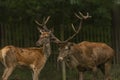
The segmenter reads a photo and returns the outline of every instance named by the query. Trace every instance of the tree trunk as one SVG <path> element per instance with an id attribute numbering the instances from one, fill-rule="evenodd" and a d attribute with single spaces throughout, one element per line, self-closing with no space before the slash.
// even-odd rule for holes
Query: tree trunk
<path id="1" fill-rule="evenodd" d="M 112 11 L 112 37 L 113 41 L 112 39 L 113 43 L 113 46 L 116 52 L 115 64 L 116 62 L 117 64 L 120 60 L 119 56 L 120 58 L 120 5 L 118 4 L 117 4 L 112 7 L 114 7 Z"/>

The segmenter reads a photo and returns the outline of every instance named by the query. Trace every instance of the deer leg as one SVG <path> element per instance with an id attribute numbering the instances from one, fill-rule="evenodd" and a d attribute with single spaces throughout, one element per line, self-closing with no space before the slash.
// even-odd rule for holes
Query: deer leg
<path id="1" fill-rule="evenodd" d="M 79 72 L 79 80 L 83 80 L 83 72 Z"/>
<path id="2" fill-rule="evenodd" d="M 8 78 L 12 73 L 14 69 L 14 67 L 9 67 L 7 71 L 6 70 L 5 78 L 4 76 L 3 80 L 8 80 Z"/>
<path id="3" fill-rule="evenodd" d="M 109 61 L 105 63 L 105 80 L 112 80 L 110 75 L 111 63 L 110 61 Z"/>
<path id="4" fill-rule="evenodd" d="M 6 74 L 8 70 L 8 68 L 6 67 L 3 73 L 2 78 L 3 79 L 4 79 Z"/>
<path id="5" fill-rule="evenodd" d="M 42 69 L 44 66 L 44 64 L 42 64 L 42 66 L 40 61 L 37 66 L 37 64 L 31 64 L 30 66 L 33 72 L 32 74 L 33 78 L 33 80 L 39 80 L 39 74 Z M 37 63 L 37 62 L 36 61 L 36 63 Z"/>
<path id="6" fill-rule="evenodd" d="M 39 80 L 39 74 L 41 70 L 41 69 L 34 68 L 33 71 L 33 80 Z"/>
<path id="7" fill-rule="evenodd" d="M 103 74 L 104 76 L 105 74 L 105 64 L 100 64 L 102 65 L 98 66 L 101 71 Z"/>
<path id="8" fill-rule="evenodd" d="M 93 67 L 92 72 L 93 70 L 93 78 L 94 76 L 93 80 L 97 80 L 97 75 L 98 77 L 97 72 L 97 67 Z"/>
<path id="9" fill-rule="evenodd" d="M 10 67 L 6 69 L 3 75 L 3 80 L 8 80 L 8 78 L 12 73 L 14 69 L 14 67 Z"/>

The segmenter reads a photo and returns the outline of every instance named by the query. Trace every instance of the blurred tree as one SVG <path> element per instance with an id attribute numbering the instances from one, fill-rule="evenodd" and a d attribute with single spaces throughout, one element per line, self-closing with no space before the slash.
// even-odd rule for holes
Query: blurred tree
<path id="1" fill-rule="evenodd" d="M 73 13 L 76 12 L 81 11 L 86 12 L 86 11 L 90 12 L 93 16 L 93 20 L 92 18 L 94 24 L 99 23 L 97 26 L 104 22 L 106 22 L 107 23 L 102 25 L 110 25 L 110 23 L 109 23 L 111 19 L 110 14 L 110 12 L 109 12 L 112 6 L 112 0 L 108 1 L 109 0 L 100 1 L 102 0 L 51 0 L 53 1 L 46 0 L 42 1 L 38 0 L 18 0 L 20 1 L 16 0 L 0 0 L 0 21 L 3 22 L 17 22 L 15 21 L 22 22 L 20 21 L 25 22 L 33 20 L 37 18 L 39 19 L 39 18 L 44 16 L 51 15 L 54 19 L 53 18 L 54 23 L 52 24 L 60 24 L 62 20 L 63 22 L 61 23 L 67 24 L 72 21 L 73 21 Z"/>

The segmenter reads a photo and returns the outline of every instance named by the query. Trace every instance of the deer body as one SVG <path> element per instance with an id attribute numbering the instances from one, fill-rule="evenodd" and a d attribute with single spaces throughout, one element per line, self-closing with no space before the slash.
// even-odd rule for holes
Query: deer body
<path id="1" fill-rule="evenodd" d="M 44 66 L 46 62 L 47 58 L 48 55 L 45 54 L 49 54 L 44 52 L 44 48 L 45 47 L 38 48 L 32 47 L 34 48 L 20 48 L 12 46 L 7 46 L 5 47 L 2 49 L 1 48 L 0 58 L 2 59 L 0 59 L 5 67 L 5 68 L 2 78 L 4 79 L 2 80 L 7 80 L 8 78 L 11 74 L 17 65 L 18 66 L 27 66 L 33 70 L 33 80 L 38 80 L 38 76 L 40 72 Z M 45 49 L 50 48 L 50 46 L 46 48 Z"/>
<path id="2" fill-rule="evenodd" d="M 87 19 L 91 17 L 88 12 L 86 16 L 84 15 L 80 12 L 79 13 L 79 14 L 74 13 L 78 19 L 80 19 L 79 25 L 77 31 L 74 26 L 75 25 L 72 25 L 73 29 L 75 32 L 74 34 L 64 41 L 59 40 L 58 38 L 54 36 L 54 40 L 53 42 L 57 44 L 59 47 L 59 52 L 58 61 L 62 61 L 64 60 L 67 64 L 69 67 L 73 68 L 77 68 L 80 74 L 79 80 L 83 80 L 83 72 L 90 70 L 93 72 L 94 76 L 94 80 L 97 80 L 96 75 L 97 77 L 96 73 L 97 75 L 97 70 L 98 68 L 101 69 L 101 70 L 105 76 L 105 80 L 111 80 L 110 72 L 111 66 L 111 62 L 114 55 L 114 50 L 106 44 L 104 43 L 92 42 L 84 41 L 80 43 L 76 44 L 73 42 L 74 43 L 68 42 L 78 34 L 82 27 L 82 22 Z"/>
<path id="3" fill-rule="evenodd" d="M 43 48 L 34 48 L 36 47 L 30 48 L 20 48 L 13 46 L 8 46 L 4 47 L 1 51 L 2 58 L 5 59 L 7 58 L 7 56 L 14 59 L 14 62 L 11 63 L 15 63 L 17 65 L 22 65 L 27 66 L 34 65 L 38 64 L 37 60 L 40 60 L 39 62 L 43 62 L 41 63 L 45 62 L 41 60 L 44 60 L 45 60 L 46 57 L 44 53 L 43 52 Z M 6 65 L 8 64 L 10 63 L 6 63 Z"/>
<path id="4" fill-rule="evenodd" d="M 36 44 L 38 45 L 36 46 L 41 46 L 42 44 L 42 47 L 38 48 L 37 47 L 25 48 L 21 48 L 13 46 L 7 46 L 1 49 L 0 52 L 0 60 L 3 64 L 5 67 L 5 68 L 4 72 L 2 76 L 2 80 L 8 80 L 9 76 L 11 75 L 13 71 L 16 67 L 17 66 L 26 66 L 32 69 L 33 72 L 32 77 L 33 75 L 33 80 L 39 80 L 39 76 L 40 72 L 44 66 L 46 62 L 48 57 L 50 56 L 51 52 L 50 42 L 51 36 L 51 32 L 44 32 L 43 28 L 47 28 L 46 25 L 47 21 L 49 20 L 50 16 L 45 20 L 46 19 L 44 19 L 42 24 L 39 24 L 40 28 L 39 26 L 38 29 L 41 34 L 39 38 L 39 39 Z"/>
<path id="5" fill-rule="evenodd" d="M 111 60 L 113 58 L 114 54 L 114 52 L 112 48 L 107 45 L 103 43 L 100 43 L 90 42 L 85 41 L 78 44 L 74 44 L 73 46 L 71 46 L 70 54 L 72 54 L 75 58 L 76 56 L 76 59 L 80 62 L 82 66 L 88 68 L 86 67 L 90 68 L 90 67 L 99 65 L 105 63 L 107 61 Z"/>
<path id="6" fill-rule="evenodd" d="M 70 68 L 77 68 L 80 73 L 83 72 L 87 71 L 88 70 L 92 70 L 94 74 L 94 75 L 96 75 L 97 69 L 97 68 L 102 69 L 100 70 L 104 73 L 102 74 L 105 74 L 106 79 L 104 80 L 111 80 L 110 75 L 110 71 L 109 73 L 111 65 L 111 61 L 115 54 L 113 49 L 104 43 L 93 42 L 83 41 L 83 42 L 76 44 L 72 43 L 68 43 L 63 47 L 61 48 L 58 58 L 60 60 L 65 60 L 65 61 Z M 83 78 L 79 79 L 82 80 L 83 80 Z M 95 76 L 93 76 L 95 77 L 97 76 Z"/>

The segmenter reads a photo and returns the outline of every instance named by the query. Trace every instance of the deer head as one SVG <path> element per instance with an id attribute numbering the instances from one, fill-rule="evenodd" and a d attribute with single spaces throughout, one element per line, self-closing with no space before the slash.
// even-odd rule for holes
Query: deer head
<path id="1" fill-rule="evenodd" d="M 40 32 L 41 34 L 37 42 L 36 43 L 37 47 L 38 46 L 45 44 L 50 43 L 50 36 L 51 32 Z"/>
<path id="2" fill-rule="evenodd" d="M 46 25 L 50 18 L 50 17 L 49 15 L 46 19 L 44 18 L 42 23 L 39 23 L 39 22 L 35 20 L 35 24 L 36 22 L 39 26 L 38 29 L 41 34 L 39 37 L 38 41 L 36 43 L 37 46 L 39 46 L 47 43 L 51 41 L 52 43 L 52 40 L 60 41 L 53 35 L 53 31 L 48 29 Z"/>
<path id="3" fill-rule="evenodd" d="M 72 50 L 71 52 L 71 48 L 74 44 L 75 43 L 67 42 L 69 43 L 64 43 L 64 45 L 60 46 L 59 51 L 60 51 L 59 54 L 57 62 L 58 61 L 63 61 L 64 59 L 69 59 L 67 57 L 71 54 Z M 69 60 L 67 60 L 67 61 L 68 61 Z"/>

